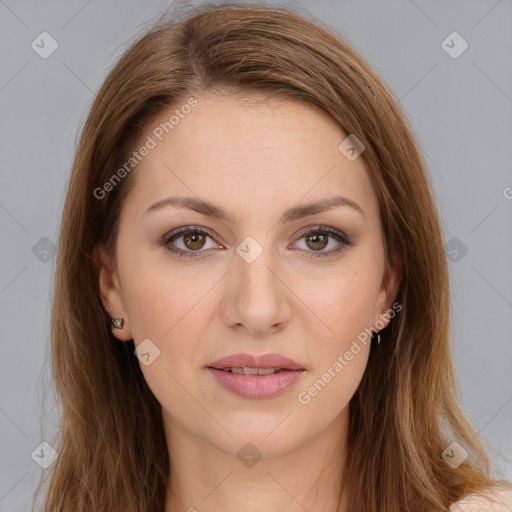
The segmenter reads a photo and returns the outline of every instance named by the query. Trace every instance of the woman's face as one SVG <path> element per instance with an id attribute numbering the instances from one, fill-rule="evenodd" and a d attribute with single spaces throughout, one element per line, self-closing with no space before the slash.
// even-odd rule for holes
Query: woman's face
<path id="1" fill-rule="evenodd" d="M 390 308 L 400 284 L 396 269 L 384 276 L 384 250 L 378 204 L 363 158 L 349 159 L 338 147 L 348 136 L 326 115 L 298 101 L 281 99 L 256 102 L 210 95 L 196 96 L 197 103 L 192 109 L 174 105 L 149 126 L 143 140 L 149 149 L 135 168 L 135 185 L 123 204 L 115 260 L 112 266 L 104 254 L 99 278 L 103 304 L 112 317 L 124 317 L 124 327 L 113 331 L 120 340 L 134 339 L 144 377 L 162 407 L 167 429 L 188 433 L 234 455 L 249 441 L 268 457 L 291 449 L 326 430 L 336 419 L 347 417 L 348 405 L 362 378 L 370 350 L 369 336 L 363 336 Z M 282 370 L 273 376 L 245 375 L 208 368 L 219 359 L 242 353 L 257 356 L 274 353 L 295 361 L 305 371 Z M 357 204 L 357 208 L 334 200 L 339 196 Z M 178 117 L 165 126 L 177 109 Z M 288 378 L 292 385 L 281 388 Z M 183 201 L 171 205 L 170 198 Z M 381 330 L 386 319 L 374 329 Z"/>

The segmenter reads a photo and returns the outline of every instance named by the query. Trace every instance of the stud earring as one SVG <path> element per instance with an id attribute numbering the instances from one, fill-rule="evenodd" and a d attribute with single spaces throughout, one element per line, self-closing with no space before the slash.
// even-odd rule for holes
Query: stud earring
<path id="1" fill-rule="evenodd" d="M 112 327 L 119 329 L 122 329 L 124 323 L 124 319 L 122 318 L 117 318 L 115 319 L 113 318 L 111 319 Z"/>

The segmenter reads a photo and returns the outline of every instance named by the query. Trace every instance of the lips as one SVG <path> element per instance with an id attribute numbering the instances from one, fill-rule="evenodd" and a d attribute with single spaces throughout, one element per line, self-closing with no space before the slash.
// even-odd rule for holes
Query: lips
<path id="1" fill-rule="evenodd" d="M 270 373 L 266 370 L 275 370 L 271 373 L 277 373 L 282 370 L 291 370 L 300 371 L 305 369 L 302 365 L 282 355 L 274 353 L 265 354 L 257 356 L 243 353 L 228 356 L 213 362 L 207 367 L 237 373 L 242 373 L 246 375 L 253 375 L 258 374 L 265 375 Z M 263 370 L 261 373 L 257 370 Z"/>
<path id="2" fill-rule="evenodd" d="M 241 397 L 252 399 L 271 399 L 283 393 L 298 383 L 306 370 L 302 365 L 284 356 L 273 353 L 256 356 L 248 354 L 239 353 L 215 361 L 205 368 L 223 388 L 232 393 Z"/>

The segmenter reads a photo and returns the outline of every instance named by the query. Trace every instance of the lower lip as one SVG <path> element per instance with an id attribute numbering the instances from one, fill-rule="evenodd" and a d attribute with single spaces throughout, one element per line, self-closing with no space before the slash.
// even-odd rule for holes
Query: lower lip
<path id="1" fill-rule="evenodd" d="M 208 371 L 215 377 L 216 381 L 226 389 L 239 396 L 255 399 L 262 399 L 274 397 L 280 394 L 298 382 L 304 370 L 282 370 L 278 373 L 267 375 L 246 375 L 229 372 L 208 367 Z"/>

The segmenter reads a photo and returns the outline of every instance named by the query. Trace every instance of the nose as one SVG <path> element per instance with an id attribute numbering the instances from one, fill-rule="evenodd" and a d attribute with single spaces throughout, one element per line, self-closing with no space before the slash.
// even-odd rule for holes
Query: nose
<path id="1" fill-rule="evenodd" d="M 221 310 L 225 324 L 240 331 L 245 330 L 250 334 L 256 336 L 279 331 L 287 325 L 290 319 L 293 294 L 287 281 L 285 273 L 270 250 L 264 250 L 260 256 L 250 263 L 242 257 L 235 255 L 232 270 L 228 273 Z"/>

